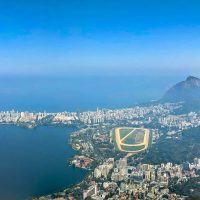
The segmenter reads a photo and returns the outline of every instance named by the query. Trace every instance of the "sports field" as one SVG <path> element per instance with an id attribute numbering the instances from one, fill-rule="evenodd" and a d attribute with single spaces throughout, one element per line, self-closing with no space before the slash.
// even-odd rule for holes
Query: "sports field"
<path id="1" fill-rule="evenodd" d="M 121 128 L 117 128 L 113 129 L 112 134 L 112 139 L 115 145 L 115 148 L 121 151 L 129 153 L 137 153 L 143 151 L 147 149 L 150 143 L 151 138 L 149 129 L 141 128 L 123 127 L 119 127 Z"/>

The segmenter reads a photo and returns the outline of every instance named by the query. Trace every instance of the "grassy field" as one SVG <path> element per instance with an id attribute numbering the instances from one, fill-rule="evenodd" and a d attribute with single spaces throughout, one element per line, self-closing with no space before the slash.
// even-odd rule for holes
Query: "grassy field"
<path id="1" fill-rule="evenodd" d="M 122 142 L 126 144 L 135 144 L 136 142 L 135 137 L 136 139 L 136 134 L 132 133 L 134 134 L 132 134 L 125 138 Z"/>
<path id="2" fill-rule="evenodd" d="M 144 139 L 145 131 L 143 130 L 139 130 L 137 129 L 135 130 L 123 140 L 123 143 L 128 144 L 135 144 L 142 143 Z"/>
<path id="3" fill-rule="evenodd" d="M 132 129 L 125 129 L 121 128 L 120 131 L 120 139 L 122 139 L 132 131 Z"/>

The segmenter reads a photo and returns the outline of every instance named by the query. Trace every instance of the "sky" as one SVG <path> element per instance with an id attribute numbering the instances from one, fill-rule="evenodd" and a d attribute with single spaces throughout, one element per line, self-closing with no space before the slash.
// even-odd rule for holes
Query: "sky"
<path id="1" fill-rule="evenodd" d="M 174 74 L 193 75 L 200 75 L 200 7 L 200 1 L 196 0 L 84 0 L 10 0 L 10 1 L 0 1 L 0 75 L 65 75 L 126 75 L 137 74 L 141 75 L 154 74 L 158 75 L 163 74 L 176 75 Z"/>

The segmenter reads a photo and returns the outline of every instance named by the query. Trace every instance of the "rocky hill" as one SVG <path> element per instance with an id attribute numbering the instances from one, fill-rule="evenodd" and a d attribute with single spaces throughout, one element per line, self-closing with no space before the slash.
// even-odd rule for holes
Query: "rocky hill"
<path id="1" fill-rule="evenodd" d="M 161 100 L 163 102 L 177 102 L 184 101 L 184 102 L 199 101 L 200 99 L 200 79 L 193 76 L 188 76 L 186 80 L 178 83 L 169 89 L 165 94 Z"/>

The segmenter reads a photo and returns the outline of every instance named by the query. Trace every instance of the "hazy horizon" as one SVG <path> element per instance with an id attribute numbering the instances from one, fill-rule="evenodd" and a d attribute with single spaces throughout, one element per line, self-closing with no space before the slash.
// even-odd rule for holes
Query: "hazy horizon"
<path id="1" fill-rule="evenodd" d="M 176 83 L 185 79 L 186 77 L 180 75 L 170 76 L 163 75 L 161 76 L 142 75 L 110 76 L 84 76 L 80 75 L 74 76 L 42 76 L 44 75 L 36 76 L 27 76 L 23 75 L 19 76 L 14 75 L 10 76 L 4 76 L 0 75 L 0 93 L 1 97 L 0 102 L 1 106 L 0 110 L 10 110 L 12 109 L 20 111 L 44 111 L 44 110 L 52 112 L 65 111 L 79 111 L 96 110 L 97 107 L 114 109 L 128 107 L 142 103 L 160 99 L 169 88 Z"/>

